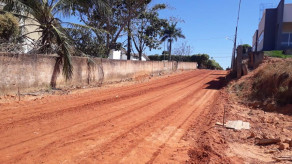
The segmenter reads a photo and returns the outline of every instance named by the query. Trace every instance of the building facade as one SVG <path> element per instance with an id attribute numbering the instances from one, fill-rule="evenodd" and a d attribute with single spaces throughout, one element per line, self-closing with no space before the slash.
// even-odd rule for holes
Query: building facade
<path id="1" fill-rule="evenodd" d="M 264 11 L 263 16 L 258 26 L 258 28 L 253 36 L 253 51 L 262 51 L 279 50 L 283 50 L 287 49 L 292 48 L 292 4 L 285 4 L 285 0 L 281 0 L 277 8 L 273 8 L 267 9 Z"/>

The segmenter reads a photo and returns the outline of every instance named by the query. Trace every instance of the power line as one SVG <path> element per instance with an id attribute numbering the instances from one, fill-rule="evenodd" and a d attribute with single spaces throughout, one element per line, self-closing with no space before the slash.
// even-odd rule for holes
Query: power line
<path id="1" fill-rule="evenodd" d="M 195 39 L 195 41 L 206 40 L 215 40 L 224 39 L 226 37 L 216 37 L 212 38 L 207 38 Z"/>
<path id="2" fill-rule="evenodd" d="M 223 57 L 212 57 L 215 58 L 229 58 L 233 56 L 225 56 Z"/>
<path id="3" fill-rule="evenodd" d="M 237 37 L 238 27 L 240 15 L 241 4 L 241 0 L 239 2 L 238 14 L 237 21 L 237 23 L 235 33 L 234 45 L 233 50 L 232 58 L 231 67 L 233 71 L 234 69 L 235 55 L 237 41 Z"/>

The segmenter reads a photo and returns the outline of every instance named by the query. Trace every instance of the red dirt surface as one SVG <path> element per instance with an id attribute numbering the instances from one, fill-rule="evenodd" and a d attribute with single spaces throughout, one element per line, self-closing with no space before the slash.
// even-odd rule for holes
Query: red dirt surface
<path id="1" fill-rule="evenodd" d="M 89 92 L 58 96 L 48 96 L 35 101 L 28 101 L 0 104 L 0 163 L 117 163 L 183 163 L 193 156 L 201 156 L 204 162 L 206 154 L 203 150 L 192 149 L 195 144 L 194 140 L 200 141 L 200 136 L 205 134 L 211 123 L 212 116 L 216 115 L 215 107 L 220 94 L 220 88 L 223 82 L 218 79 L 224 78 L 228 72 L 222 71 L 195 70 L 143 83 L 115 88 L 109 88 L 102 90 L 90 90 Z M 188 136 L 191 128 L 197 130 L 192 132 L 193 142 Z M 203 149 L 210 149 L 208 146 Z"/>

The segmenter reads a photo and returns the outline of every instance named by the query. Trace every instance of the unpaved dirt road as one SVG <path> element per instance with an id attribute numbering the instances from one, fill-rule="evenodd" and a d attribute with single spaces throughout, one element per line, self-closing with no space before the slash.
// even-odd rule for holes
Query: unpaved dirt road
<path id="1" fill-rule="evenodd" d="M 195 70 L 174 75 L 148 82 L 123 87 L 89 91 L 85 93 L 59 96 L 50 96 L 40 100 L 6 104 L 0 104 L 0 163 L 58 163 L 62 164 L 69 163 L 178 163 L 185 162 L 188 158 L 187 152 L 192 143 L 183 137 L 192 124 L 203 119 L 202 115 L 212 108 L 212 102 L 217 99 L 220 85 L 218 78 L 225 77 L 226 71 Z"/>

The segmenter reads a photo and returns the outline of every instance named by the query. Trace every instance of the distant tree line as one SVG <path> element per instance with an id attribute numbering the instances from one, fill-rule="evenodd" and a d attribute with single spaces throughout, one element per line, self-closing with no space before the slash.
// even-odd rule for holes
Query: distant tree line
<path id="1" fill-rule="evenodd" d="M 193 55 L 186 55 L 188 56 L 180 55 L 171 55 L 171 59 L 174 61 L 183 62 L 197 62 L 200 69 L 206 69 L 219 70 L 223 70 L 219 63 L 217 63 L 213 58 L 212 60 L 208 54 L 195 54 Z M 155 54 L 157 55 L 152 55 L 148 56 L 150 60 L 157 61 L 168 60 L 169 55 L 161 55 Z M 167 54 L 167 52 L 164 53 Z"/>

